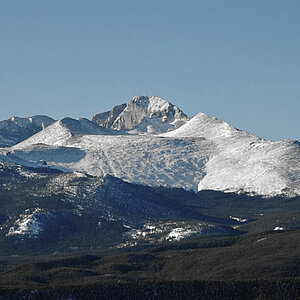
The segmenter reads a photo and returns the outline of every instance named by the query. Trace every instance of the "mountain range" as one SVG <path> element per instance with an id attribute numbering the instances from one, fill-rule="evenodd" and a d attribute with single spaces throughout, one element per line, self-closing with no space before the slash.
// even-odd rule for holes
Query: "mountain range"
<path id="1" fill-rule="evenodd" d="M 159 97 L 149 96 L 135 96 L 129 103 L 117 106 L 110 111 L 94 115 L 93 120 L 65 118 L 57 121 L 47 117 L 34 117 L 26 119 L 15 118 L 0 123 L 2 141 L 8 141 L 5 147 L 0 149 L 0 157 L 2 161 L 33 167 L 46 167 L 58 169 L 65 172 L 81 172 L 96 176 L 112 175 L 128 182 L 154 186 L 177 187 L 196 191 L 210 190 L 261 195 L 268 197 L 277 195 L 296 196 L 300 194 L 300 142 L 291 140 L 279 141 L 269 141 L 235 128 L 226 122 L 201 112 L 190 118 L 185 115 L 178 107 Z M 16 132 L 25 132 L 17 134 L 18 138 L 12 139 Z M 31 131 L 34 124 L 35 131 Z"/>
<path id="2" fill-rule="evenodd" d="M 125 284 L 120 289 L 125 294 L 138 292 L 142 287 L 131 286 L 138 278 L 146 287 L 145 295 L 161 293 L 174 298 L 183 279 L 182 287 L 189 296 L 204 295 L 209 291 L 216 298 L 214 285 L 219 284 L 225 294 L 236 295 L 236 284 L 230 280 L 240 280 L 241 296 L 254 286 L 268 295 L 297 295 L 300 275 L 299 235 L 300 223 L 300 142 L 291 140 L 270 141 L 238 129 L 226 122 L 200 112 L 189 118 L 176 106 L 164 99 L 154 96 L 135 96 L 126 104 L 117 105 L 111 111 L 94 114 L 93 119 L 64 117 L 58 121 L 46 116 L 35 116 L 28 118 L 13 118 L 0 122 L 0 279 L 2 297 L 29 298 L 33 296 L 65 297 L 80 294 L 82 287 L 89 285 L 84 295 L 98 291 L 102 295 L 108 288 L 110 296 L 115 294 L 114 282 Z M 167 288 L 153 286 L 152 279 L 163 283 Z M 199 280 L 210 280 L 202 285 L 210 290 L 199 289 Z M 197 281 L 196 290 L 190 290 L 189 282 Z M 269 279 L 269 283 L 252 283 L 258 279 Z M 57 292 L 41 290 L 50 286 Z M 212 283 L 213 279 L 224 283 Z M 259 292 L 255 297 L 266 295 Z"/>

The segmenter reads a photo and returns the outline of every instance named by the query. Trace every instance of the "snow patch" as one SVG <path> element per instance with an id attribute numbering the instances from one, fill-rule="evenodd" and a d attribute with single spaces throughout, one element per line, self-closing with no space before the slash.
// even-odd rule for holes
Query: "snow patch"
<path id="1" fill-rule="evenodd" d="M 178 241 L 185 238 L 190 236 L 195 233 L 197 233 L 197 231 L 191 229 L 181 228 L 175 228 L 167 235 L 165 239 L 169 241 Z"/>
<path id="2" fill-rule="evenodd" d="M 260 239 L 255 242 L 258 243 L 263 241 L 267 239 L 268 238 L 264 237 Z"/>
<path id="3" fill-rule="evenodd" d="M 276 226 L 274 229 L 274 231 L 281 231 L 286 229 L 284 227 Z"/>
<path id="4" fill-rule="evenodd" d="M 44 219 L 49 217 L 50 215 L 49 213 L 43 212 L 43 210 L 39 208 L 36 208 L 32 211 L 28 210 L 30 209 L 25 210 L 24 214 L 21 214 L 19 219 L 16 220 L 14 224 L 9 230 L 7 234 L 7 236 L 12 236 L 17 235 L 26 237 L 31 238 L 38 238 L 39 234 L 43 231 L 44 231 L 44 225 L 42 221 Z"/>
<path id="5" fill-rule="evenodd" d="M 246 222 L 249 220 L 237 217 L 230 216 L 230 219 L 232 219 L 242 223 Z"/>
<path id="6" fill-rule="evenodd" d="M 223 230 L 217 226 L 216 226 L 203 222 L 174 221 L 173 221 L 162 221 L 155 223 L 148 223 L 144 224 L 142 228 L 136 229 L 129 226 L 129 231 L 125 233 L 126 237 L 130 239 L 129 241 L 123 244 L 119 245 L 119 247 L 134 246 L 141 242 L 145 242 L 151 244 L 159 242 L 167 242 L 178 241 L 185 238 L 206 234 L 214 232 L 219 232 Z"/>

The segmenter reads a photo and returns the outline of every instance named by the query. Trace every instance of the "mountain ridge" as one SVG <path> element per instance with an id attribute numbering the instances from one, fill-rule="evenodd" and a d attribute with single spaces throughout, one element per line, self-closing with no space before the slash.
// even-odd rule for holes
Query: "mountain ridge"
<path id="1" fill-rule="evenodd" d="M 27 165 L 40 167 L 42 162 L 46 161 L 47 165 L 61 170 L 82 172 L 95 176 L 104 176 L 108 174 L 132 183 L 154 186 L 177 187 L 198 191 L 207 189 L 219 191 L 256 194 L 267 196 L 283 195 L 294 196 L 300 194 L 300 144 L 294 141 L 268 141 L 238 129 L 226 122 L 201 112 L 189 119 L 178 108 L 162 98 L 151 96 L 135 96 L 127 105 L 123 104 L 93 120 L 64 118 L 9 149 L 0 149 L 0 159 L 11 162 L 15 161 L 20 164 L 28 162 Z M 170 132 L 170 125 L 179 120 L 185 120 L 178 128 L 173 127 Z M 150 123 L 155 124 L 159 130 L 149 130 Z M 96 125 L 97 120 L 102 122 L 103 126 Z M 109 128 L 120 125 L 116 130 Z"/>
<path id="2" fill-rule="evenodd" d="M 61 145 L 67 142 L 67 140 L 75 136 L 86 135 L 113 135 L 117 133 L 112 130 L 97 125 L 91 121 L 85 118 L 74 119 L 69 117 L 64 117 L 43 130 L 23 141 L 17 145 L 13 146 L 15 148 L 26 145 L 38 144 Z"/>
<path id="3" fill-rule="evenodd" d="M 6 120 L 0 121 L 0 147 L 10 147 L 26 139 L 50 125 L 56 121 L 48 116 L 40 115 L 36 115 L 31 117 L 26 118 L 14 117 Z"/>

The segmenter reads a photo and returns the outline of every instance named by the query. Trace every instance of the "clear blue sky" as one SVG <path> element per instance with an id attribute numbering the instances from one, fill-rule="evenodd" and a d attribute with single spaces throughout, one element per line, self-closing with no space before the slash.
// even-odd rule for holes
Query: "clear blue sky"
<path id="1" fill-rule="evenodd" d="M 300 138 L 300 0 L 235 0 L 205 1 L 195 0 L 62 0 L 2 0 L 0 7 L 0 120 L 13 116 L 29 116 L 37 114 L 46 114 L 55 118 L 66 116 L 91 118 L 96 113 L 111 109 L 115 105 L 128 101 L 135 95 L 158 95 L 177 105 L 187 114 L 191 116 L 201 111 L 225 120 L 239 128 L 269 139 Z"/>

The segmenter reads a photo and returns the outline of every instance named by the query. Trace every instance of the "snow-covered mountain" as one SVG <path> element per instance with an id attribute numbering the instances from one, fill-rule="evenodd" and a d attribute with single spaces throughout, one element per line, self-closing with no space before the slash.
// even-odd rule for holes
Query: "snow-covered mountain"
<path id="1" fill-rule="evenodd" d="M 0 122 L 0 147 L 9 147 L 18 143 L 24 140 L 55 122 L 56 121 L 47 116 L 38 115 L 27 118 L 12 117 L 11 119 L 5 120 Z"/>
<path id="2" fill-rule="evenodd" d="M 215 117 L 210 116 L 202 112 L 200 112 L 181 127 L 171 132 L 160 135 L 164 137 L 187 138 L 194 138 L 198 137 L 203 138 L 210 140 L 219 141 L 219 145 L 224 144 L 239 142 L 240 143 L 252 141 L 257 141 L 262 139 L 253 135 L 238 129 L 237 129 L 228 123 L 224 121 L 220 120 Z"/>
<path id="3" fill-rule="evenodd" d="M 176 106 L 162 98 L 154 96 L 135 96 L 128 104 L 124 104 L 114 107 L 111 111 L 95 115 L 92 120 L 99 125 L 116 130 L 126 130 L 132 133 L 144 132 L 149 133 L 160 133 L 172 130 L 177 128 L 184 124 L 188 121 L 188 117 Z"/>
<path id="4" fill-rule="evenodd" d="M 231 192 L 246 192 L 259 194 L 268 196 L 281 194 L 292 195 L 299 195 L 300 191 L 300 144 L 296 141 L 267 141 L 253 135 L 237 129 L 226 122 L 207 115 L 203 113 L 199 113 L 186 124 L 180 128 L 171 132 L 163 134 L 162 136 L 176 138 L 197 137 L 201 137 L 212 142 L 215 149 L 214 153 L 207 162 L 205 166 L 205 176 L 199 181 L 198 190 L 203 190 L 207 189 Z"/>
<path id="5" fill-rule="evenodd" d="M 63 145 L 68 142 L 66 141 L 73 137 L 85 135 L 113 135 L 117 133 L 115 131 L 102 127 L 101 127 L 89 120 L 84 118 L 76 119 L 66 117 L 58 121 L 57 121 L 37 134 L 32 136 L 23 142 L 21 146 L 28 145 L 38 144 L 57 145 Z M 16 146 L 17 148 L 20 146 Z"/>
<path id="6" fill-rule="evenodd" d="M 195 239 L 207 236 L 229 237 L 260 228 L 281 231 L 299 228 L 300 170 L 300 143 L 296 141 L 268 141 L 234 127 L 226 122 L 201 112 L 189 119 L 176 107 L 160 97 L 133 97 L 129 104 L 116 107 L 112 111 L 96 115 L 93 120 L 65 118 L 50 124 L 35 134 L 13 146 L 0 148 L 0 255 L 47 253 L 113 247 L 146 247 L 150 245 L 163 244 L 190 238 Z M 15 118 L 12 122 L 25 130 L 34 120 L 22 120 Z M 285 213 L 283 219 L 275 215 Z M 256 225 L 256 219 L 261 220 L 261 225 Z M 42 118 L 37 118 L 43 128 Z"/>
<path id="7" fill-rule="evenodd" d="M 77 171 L 96 176 L 104 176 L 109 174 L 129 182 L 153 186 L 177 187 L 199 191 L 207 189 L 229 192 L 258 194 L 267 196 L 282 195 L 292 196 L 300 195 L 300 144 L 295 141 L 266 141 L 256 136 L 237 129 L 226 122 L 201 112 L 189 120 L 177 107 L 158 97 L 149 97 L 139 96 L 133 98 L 128 105 L 122 105 L 109 112 L 94 117 L 94 122 L 84 119 L 75 120 L 70 118 L 65 118 L 56 122 L 28 139 L 8 149 L 0 149 L 0 159 L 11 163 L 14 162 L 21 165 L 41 167 L 41 163 L 51 168 L 57 168 L 64 171 Z M 160 134 L 144 134 L 151 132 L 163 132 Z"/>

